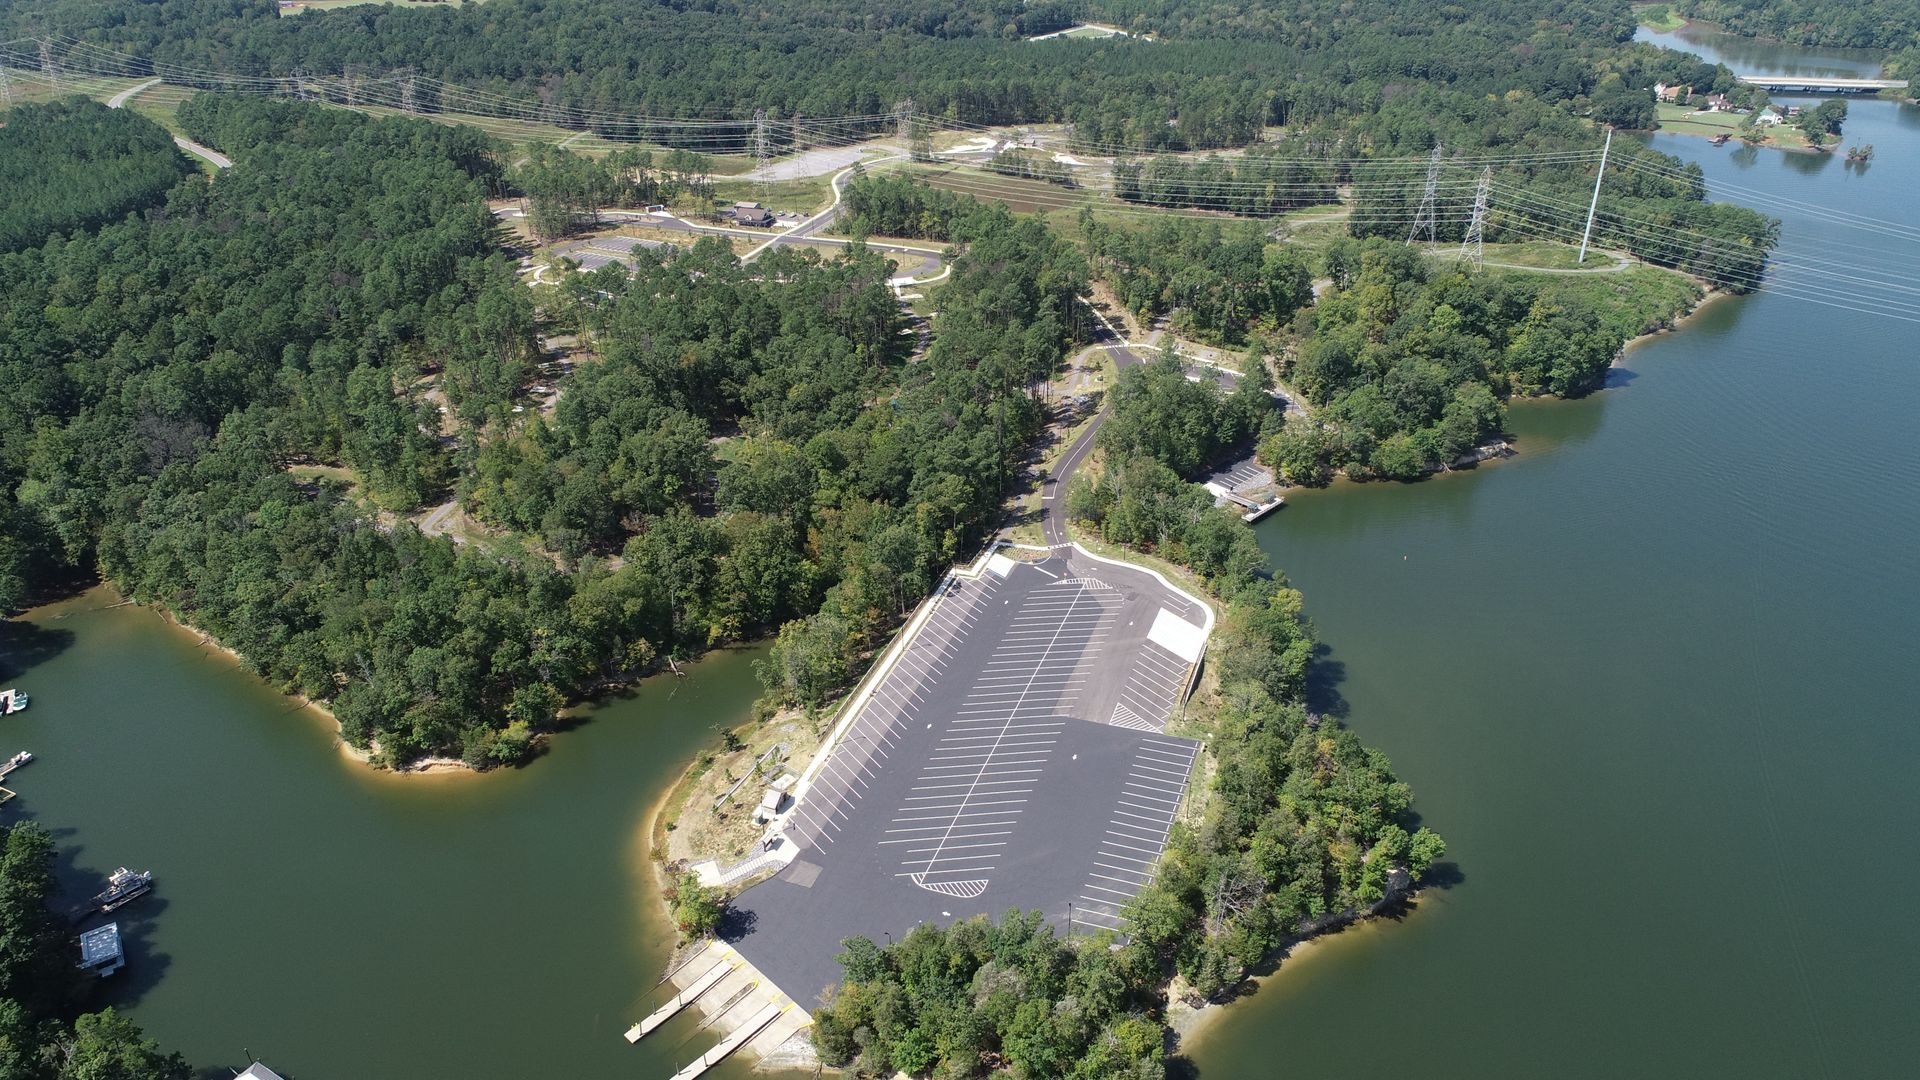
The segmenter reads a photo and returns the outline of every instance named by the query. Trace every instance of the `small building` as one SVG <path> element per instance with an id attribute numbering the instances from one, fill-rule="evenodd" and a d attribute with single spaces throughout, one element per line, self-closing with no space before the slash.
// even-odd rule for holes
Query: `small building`
<path id="1" fill-rule="evenodd" d="M 91 971 L 103 978 L 118 971 L 124 966 L 124 955 L 117 923 L 110 923 L 82 933 L 79 940 L 81 958 L 77 966 L 84 971 Z"/>
<path id="2" fill-rule="evenodd" d="M 236 1074 L 235 1080 L 284 1080 L 278 1074 L 260 1062 L 256 1061 L 245 1070 Z"/>
<path id="3" fill-rule="evenodd" d="M 733 214 L 733 219 L 736 224 L 754 227 L 771 227 L 775 221 L 771 211 L 756 204 L 736 205 Z"/>

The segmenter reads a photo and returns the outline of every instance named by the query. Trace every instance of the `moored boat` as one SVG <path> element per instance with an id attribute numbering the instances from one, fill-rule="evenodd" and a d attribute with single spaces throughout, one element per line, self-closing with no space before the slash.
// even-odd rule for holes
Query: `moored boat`
<path id="1" fill-rule="evenodd" d="M 91 903 L 103 912 L 112 912 L 151 889 L 153 876 L 150 871 L 135 872 L 125 867 L 120 867 L 109 876 L 107 889 L 93 897 Z"/>

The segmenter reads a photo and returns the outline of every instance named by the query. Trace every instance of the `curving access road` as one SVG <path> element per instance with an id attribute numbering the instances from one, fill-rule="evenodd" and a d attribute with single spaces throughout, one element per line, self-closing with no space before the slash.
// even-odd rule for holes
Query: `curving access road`
<path id="1" fill-rule="evenodd" d="M 1042 479 L 1042 517 L 1043 535 L 1048 546 L 1068 544 L 1063 500 L 1073 473 L 1091 451 L 1098 432 L 1110 415 L 1110 406 L 1103 402 L 1101 411 L 1096 414 L 1059 460 L 1050 474 Z M 1140 357 L 1091 302 L 1083 300 L 1101 325 L 1101 339 L 1095 345 L 1109 350 L 1115 362 L 1116 372 L 1142 362 Z"/>

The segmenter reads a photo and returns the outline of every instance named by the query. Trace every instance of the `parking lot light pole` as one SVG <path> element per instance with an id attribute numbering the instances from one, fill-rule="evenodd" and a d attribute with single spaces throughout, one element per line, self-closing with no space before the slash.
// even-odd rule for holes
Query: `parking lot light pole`
<path id="1" fill-rule="evenodd" d="M 1070 940 L 1073 933 L 1073 904 L 1069 900 L 1067 903 L 1067 933 Z"/>

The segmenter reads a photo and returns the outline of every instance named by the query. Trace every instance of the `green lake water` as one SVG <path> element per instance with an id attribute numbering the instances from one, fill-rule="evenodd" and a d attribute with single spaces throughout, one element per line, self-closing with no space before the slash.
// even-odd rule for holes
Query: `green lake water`
<path id="1" fill-rule="evenodd" d="M 650 1008 L 670 947 L 642 834 L 650 808 L 698 749 L 717 740 L 712 725 L 740 723 L 758 689 L 749 667 L 758 650 L 727 651 L 589 710 L 585 724 L 552 740 L 550 753 L 527 768 L 497 773 L 402 777 L 376 773 L 341 756 L 332 723 L 291 703 L 146 608 L 108 606 L 114 597 L 101 589 L 31 614 L 32 633 L 5 638 L 7 678 L 34 694 L 30 710 L 0 720 L 0 746 L 39 755 L 8 783 L 21 796 L 0 814 L 31 817 L 54 831 L 66 853 L 61 872 L 78 901 L 118 864 L 156 871 L 156 891 L 119 912 L 130 965 L 109 983 L 105 1001 L 128 1007 L 151 1035 L 203 1067 L 246 1064 L 246 1049 L 296 1080 L 395 1080 L 402 1078 L 666 1077 L 717 1039 L 686 1016 L 632 1048 L 620 1034 Z M 745 1075 L 736 1064 L 709 1075 Z"/>
<path id="2" fill-rule="evenodd" d="M 1300 587 L 1327 648 L 1323 696 L 1414 785 L 1423 819 L 1448 837 L 1459 884 L 1427 895 L 1410 916 L 1312 944 L 1192 1046 L 1201 1076 L 1375 1077 L 1388 1068 L 1434 1077 L 1910 1077 L 1920 1050 L 1920 933 L 1904 907 L 1920 884 L 1911 831 L 1920 817 L 1920 667 L 1920 442 L 1920 324 L 1879 315 L 1920 299 L 1911 272 L 1916 241 L 1836 225 L 1834 210 L 1892 220 L 1920 233 L 1912 192 L 1920 170 L 1920 113 L 1891 103 L 1853 99 L 1846 143 L 1873 142 L 1878 156 L 1864 172 L 1832 158 L 1712 147 L 1700 138 L 1653 136 L 1656 147 L 1702 164 L 1717 194 L 1735 184 L 1770 201 L 1725 194 L 1784 219 L 1781 256 L 1845 276 L 1788 275 L 1839 308 L 1778 294 L 1713 303 L 1683 330 L 1631 350 L 1615 387 L 1585 401 L 1515 406 L 1516 459 L 1422 484 L 1351 486 L 1301 495 L 1259 528 L 1263 545 Z M 1736 71 L 1782 70 L 1796 52 L 1739 41 Z M 1837 75 L 1876 67 L 1836 53 L 1803 62 Z"/>
<path id="3" fill-rule="evenodd" d="M 1781 253 L 1859 280 L 1801 278 L 1839 308 L 1771 294 L 1715 303 L 1684 329 L 1630 352 L 1616 387 L 1583 402 L 1516 406 L 1517 459 L 1418 485 L 1347 486 L 1301 496 L 1260 528 L 1263 543 L 1301 588 L 1326 645 L 1320 700 L 1394 758 L 1427 822 L 1449 837 L 1459 880 L 1409 913 L 1310 945 L 1189 1047 L 1202 1077 L 1369 1077 L 1391 1070 L 1446 1077 L 1870 1077 L 1907 1075 L 1920 1048 L 1920 937 L 1904 903 L 1920 884 L 1910 829 L 1920 816 L 1916 782 L 1920 500 L 1920 324 L 1850 309 L 1912 301 L 1913 242 L 1834 225 L 1833 209 L 1919 226 L 1920 113 L 1856 99 L 1847 138 L 1879 147 L 1871 167 L 1655 135 L 1659 148 L 1702 162 L 1711 181 L 1787 201 Z M 6 811 L 52 827 L 69 854 L 61 872 L 78 894 L 120 863 L 157 871 L 159 888 L 123 912 L 133 959 L 108 996 L 215 1077 L 250 1050 L 299 1080 L 665 1077 L 712 1038 L 685 1018 L 633 1049 L 618 1034 L 644 1012 L 668 952 L 641 832 L 650 805 L 720 724 L 740 722 L 755 694 L 750 650 L 725 653 L 597 707 L 532 767 L 483 777 L 394 778 L 341 759 L 332 730 L 155 616 L 96 592 L 32 614 L 33 633 L 4 639 L 6 677 L 36 696 L 30 712 L 0 720 L 0 754 L 35 750 Z M 1863 61 L 1838 55 L 1810 61 L 1842 74 Z"/>

